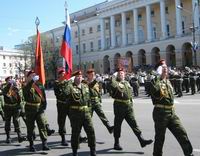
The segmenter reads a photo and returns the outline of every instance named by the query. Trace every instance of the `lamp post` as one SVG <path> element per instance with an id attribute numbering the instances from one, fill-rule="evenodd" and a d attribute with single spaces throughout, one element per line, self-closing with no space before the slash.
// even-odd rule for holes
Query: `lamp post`
<path id="1" fill-rule="evenodd" d="M 80 28 L 79 24 L 77 20 L 72 21 L 77 25 L 77 30 L 78 28 L 77 32 L 78 38 L 78 47 L 79 61 L 79 69 L 81 69 L 81 49 L 80 36 Z"/>
<path id="2" fill-rule="evenodd" d="M 194 65 L 197 66 L 197 56 L 196 51 L 197 53 L 198 43 L 196 41 L 196 28 L 199 28 L 195 26 L 195 18 L 194 16 L 195 10 L 197 6 L 197 2 L 196 1 L 193 8 L 193 12 L 192 12 L 188 10 L 183 8 L 182 6 L 178 5 L 177 8 L 184 11 L 188 13 L 192 16 L 192 26 L 190 28 L 192 32 L 192 43 L 191 41 L 192 48 L 194 55 Z"/>

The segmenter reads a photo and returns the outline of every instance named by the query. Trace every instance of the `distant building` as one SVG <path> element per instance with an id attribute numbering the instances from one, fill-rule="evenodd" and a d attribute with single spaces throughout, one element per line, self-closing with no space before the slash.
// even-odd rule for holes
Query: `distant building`
<path id="1" fill-rule="evenodd" d="M 114 72 L 117 67 L 121 66 L 125 67 L 129 72 L 133 72 L 135 67 L 153 66 L 158 62 L 160 58 L 166 59 L 167 65 L 181 67 L 187 66 L 200 65 L 200 51 L 199 47 L 196 43 L 200 44 L 200 29 L 199 6 L 198 1 L 194 0 L 123 0 L 113 0 L 111 1 L 107 1 L 70 14 L 71 19 L 72 35 L 73 61 L 73 69 L 77 69 L 81 61 L 82 70 L 86 71 L 89 68 L 95 68 L 96 71 L 100 73 L 107 73 Z M 50 37 L 49 38 L 53 48 L 60 49 L 64 27 L 64 26 L 43 33 Z M 194 63 L 196 59 L 197 64 Z M 196 53 L 194 50 L 195 47 Z"/>
<path id="2" fill-rule="evenodd" d="M 31 56 L 30 54 L 26 54 L 24 51 L 18 50 L 10 50 L 2 49 L 4 50 L 0 50 L 0 80 L 3 81 L 8 76 L 19 77 L 17 78 L 23 77 L 26 69 L 28 69 L 27 70 L 31 68 Z"/>

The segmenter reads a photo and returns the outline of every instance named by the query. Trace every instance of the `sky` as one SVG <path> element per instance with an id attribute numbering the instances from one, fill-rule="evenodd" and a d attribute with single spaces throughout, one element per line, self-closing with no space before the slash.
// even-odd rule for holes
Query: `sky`
<path id="1" fill-rule="evenodd" d="M 63 25 L 62 23 L 65 19 L 65 10 L 64 5 L 66 0 L 0 0 L 0 46 L 2 46 L 6 49 L 13 49 L 15 45 L 21 44 L 27 41 L 28 37 L 36 34 L 35 20 L 38 16 L 40 21 L 39 30 L 41 33 L 55 28 Z M 106 1 L 104 0 L 67 0 L 68 7 L 69 13 L 72 13 L 91 6 Z"/>

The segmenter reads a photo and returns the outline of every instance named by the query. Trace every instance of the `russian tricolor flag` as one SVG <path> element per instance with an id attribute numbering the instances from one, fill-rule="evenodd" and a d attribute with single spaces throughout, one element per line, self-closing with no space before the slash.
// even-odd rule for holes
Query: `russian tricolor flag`
<path id="1" fill-rule="evenodd" d="M 72 55 L 71 40 L 71 34 L 70 19 L 68 11 L 66 12 L 67 14 L 67 18 L 66 27 L 65 27 L 63 39 L 61 47 L 60 54 L 64 59 L 66 63 L 65 62 L 66 78 L 68 79 L 70 78 L 72 71 Z"/>

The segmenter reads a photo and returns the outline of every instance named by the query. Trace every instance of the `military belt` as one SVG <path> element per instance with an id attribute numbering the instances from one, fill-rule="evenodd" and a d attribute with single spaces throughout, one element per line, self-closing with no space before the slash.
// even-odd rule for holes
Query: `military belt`
<path id="1" fill-rule="evenodd" d="M 18 103 L 12 104 L 6 103 L 3 105 L 10 107 L 14 107 L 18 105 Z"/>
<path id="2" fill-rule="evenodd" d="M 31 106 L 40 106 L 40 103 L 34 103 L 26 102 L 26 105 Z"/>
<path id="3" fill-rule="evenodd" d="M 66 104 L 67 102 L 66 101 L 58 100 L 57 99 L 57 103 L 59 103 Z"/>
<path id="4" fill-rule="evenodd" d="M 73 109 L 81 111 L 85 110 L 89 107 L 85 106 L 70 106 L 71 109 Z"/>
<path id="5" fill-rule="evenodd" d="M 170 105 L 166 105 L 156 104 L 154 105 L 157 109 L 158 108 L 170 109 L 174 108 L 174 105 L 168 106 Z"/>
<path id="6" fill-rule="evenodd" d="M 124 100 L 118 99 L 114 99 L 114 101 L 124 103 L 129 103 L 131 101 L 129 100 Z"/>

